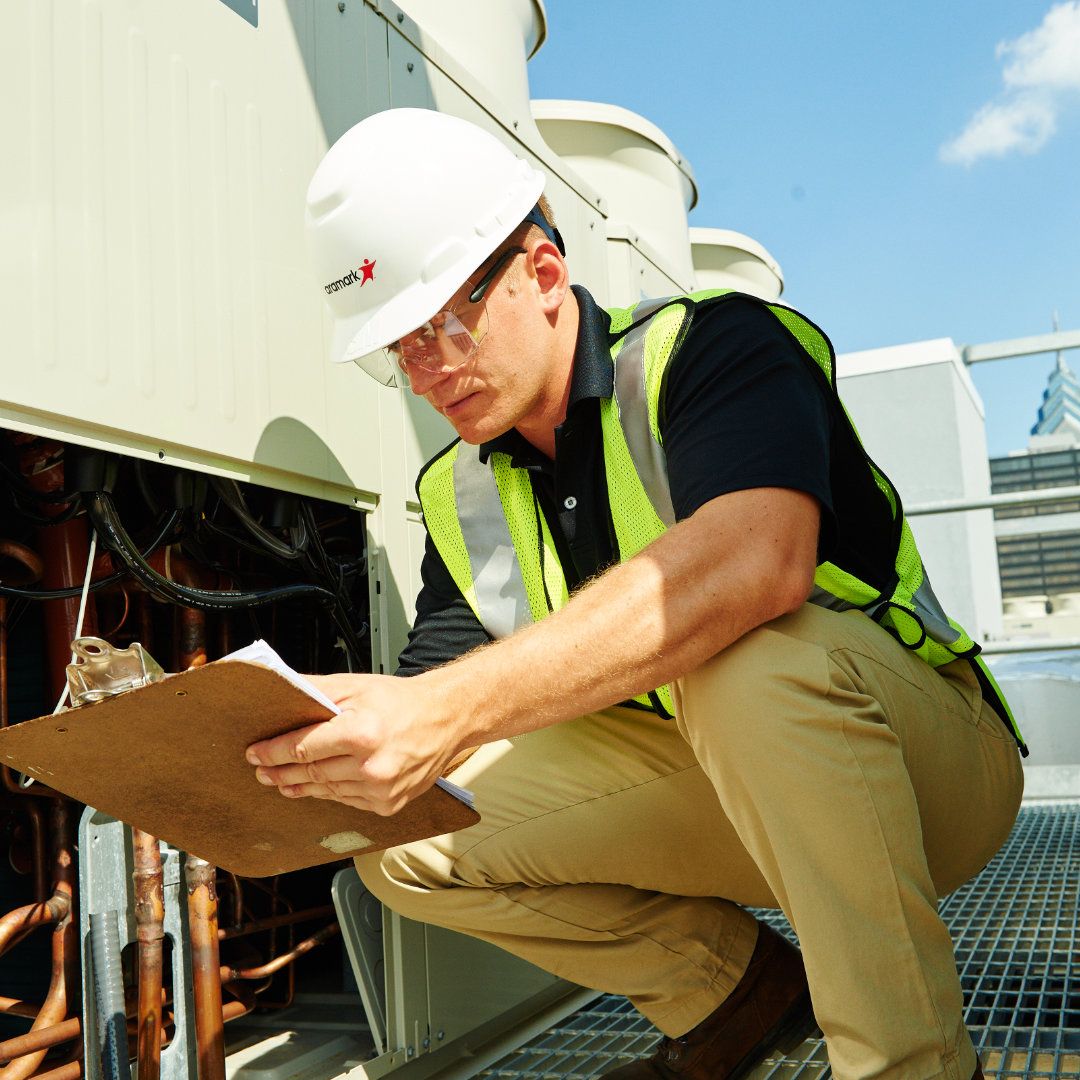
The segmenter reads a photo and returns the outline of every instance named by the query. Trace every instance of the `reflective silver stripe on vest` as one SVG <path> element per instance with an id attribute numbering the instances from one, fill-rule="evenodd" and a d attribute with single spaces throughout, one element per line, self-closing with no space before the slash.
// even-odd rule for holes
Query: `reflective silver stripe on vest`
<path id="1" fill-rule="evenodd" d="M 531 624 L 533 620 L 523 577 L 517 559 L 496 483 L 490 466 L 480 462 L 477 448 L 461 446 L 454 468 L 454 487 L 458 514 L 471 565 L 479 620 L 494 638 L 506 637 L 522 626 Z"/>
<path id="2" fill-rule="evenodd" d="M 859 607 L 859 605 L 849 602 L 818 586 L 814 585 L 807 599 L 809 603 L 834 611 L 844 611 Z"/>
<path id="3" fill-rule="evenodd" d="M 635 306 L 631 319 L 631 325 L 654 314 L 662 308 L 670 303 L 672 297 L 647 299 L 640 302 Z"/>
<path id="4" fill-rule="evenodd" d="M 922 583 L 912 596 L 912 602 L 922 622 L 928 638 L 947 646 L 954 644 L 961 636 L 959 632 L 949 624 L 948 619 L 932 588 L 924 566 Z"/>
<path id="5" fill-rule="evenodd" d="M 645 322 L 628 333 L 615 364 L 615 398 L 619 408 L 619 418 L 633 463 L 650 502 L 663 523 L 669 527 L 675 524 L 675 515 L 671 499 L 664 451 L 652 436 L 645 382 L 644 353 L 645 338 L 651 322 Z M 653 314 L 666 304 L 666 299 L 639 304 L 634 313 L 634 319 Z"/>

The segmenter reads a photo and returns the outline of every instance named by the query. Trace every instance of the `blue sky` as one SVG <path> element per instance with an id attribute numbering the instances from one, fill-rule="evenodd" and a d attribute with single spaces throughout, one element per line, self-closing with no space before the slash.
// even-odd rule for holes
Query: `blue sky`
<path id="1" fill-rule="evenodd" d="M 1056 309 L 1062 329 L 1080 329 L 1080 0 L 908 0 L 900 5 L 851 0 L 688 1 L 664 5 L 637 0 L 546 0 L 550 37 L 529 67 L 532 96 L 607 101 L 648 117 L 669 135 L 694 168 L 701 194 L 690 224 L 737 229 L 761 241 L 781 264 L 786 280 L 784 299 L 821 323 L 841 352 L 938 337 L 978 343 L 1047 332 Z M 971 371 L 986 402 L 991 455 L 1024 446 L 1054 357 L 977 364 Z M 1080 372 L 1080 351 L 1066 358 Z"/>

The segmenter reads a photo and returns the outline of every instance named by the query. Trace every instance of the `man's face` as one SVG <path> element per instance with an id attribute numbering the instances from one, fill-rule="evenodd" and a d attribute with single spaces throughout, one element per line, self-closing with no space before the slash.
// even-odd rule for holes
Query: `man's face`
<path id="1" fill-rule="evenodd" d="M 434 373 L 412 364 L 407 369 L 412 392 L 423 397 L 450 422 L 464 442 L 476 445 L 496 437 L 535 414 L 548 394 L 548 373 L 541 354 L 530 348 L 530 341 L 541 340 L 545 319 L 537 304 L 536 276 L 532 270 L 529 251 L 514 257 L 517 266 L 505 266 L 487 289 L 485 296 L 487 329 L 475 352 L 465 363 L 451 371 Z M 460 313 L 461 320 L 469 327 L 476 316 L 466 299 L 473 285 L 467 282 L 448 304 L 446 309 Z"/>

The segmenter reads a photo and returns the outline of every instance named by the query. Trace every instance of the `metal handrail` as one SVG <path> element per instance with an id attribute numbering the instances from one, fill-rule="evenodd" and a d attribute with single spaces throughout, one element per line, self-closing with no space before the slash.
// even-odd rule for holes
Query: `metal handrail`
<path id="1" fill-rule="evenodd" d="M 1080 331 L 1056 331 L 1051 333 L 982 344 L 958 346 L 963 362 L 969 366 L 976 363 L 1029 356 L 1080 348 Z"/>
<path id="2" fill-rule="evenodd" d="M 1080 649 L 1080 638 L 1063 639 L 1009 639 L 987 642 L 982 645 L 981 655 L 1009 654 L 1014 653 L 1061 651 Z"/>
<path id="3" fill-rule="evenodd" d="M 904 508 L 905 515 L 909 517 L 993 508 L 1001 506 L 1018 506 L 1037 505 L 1069 499 L 1080 499 L 1080 484 L 1062 487 L 1003 493 L 972 499 L 958 499 L 919 504 Z"/>

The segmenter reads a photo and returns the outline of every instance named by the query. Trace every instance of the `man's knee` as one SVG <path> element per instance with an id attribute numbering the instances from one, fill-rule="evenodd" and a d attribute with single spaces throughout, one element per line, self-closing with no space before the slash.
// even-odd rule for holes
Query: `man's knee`
<path id="1" fill-rule="evenodd" d="M 745 741 L 759 750 L 791 723 L 806 719 L 830 696 L 831 685 L 827 650 L 822 645 L 785 632 L 789 615 L 754 630 L 677 681 L 674 693 L 680 726 L 691 740 L 702 729 L 724 738 L 729 752 L 735 752 Z"/>
<path id="2" fill-rule="evenodd" d="M 357 872 L 367 889 L 390 909 L 402 915 L 423 921 L 434 897 L 449 885 L 446 875 L 439 873 L 440 858 L 428 842 L 418 842 L 356 857 L 354 862 Z"/>

